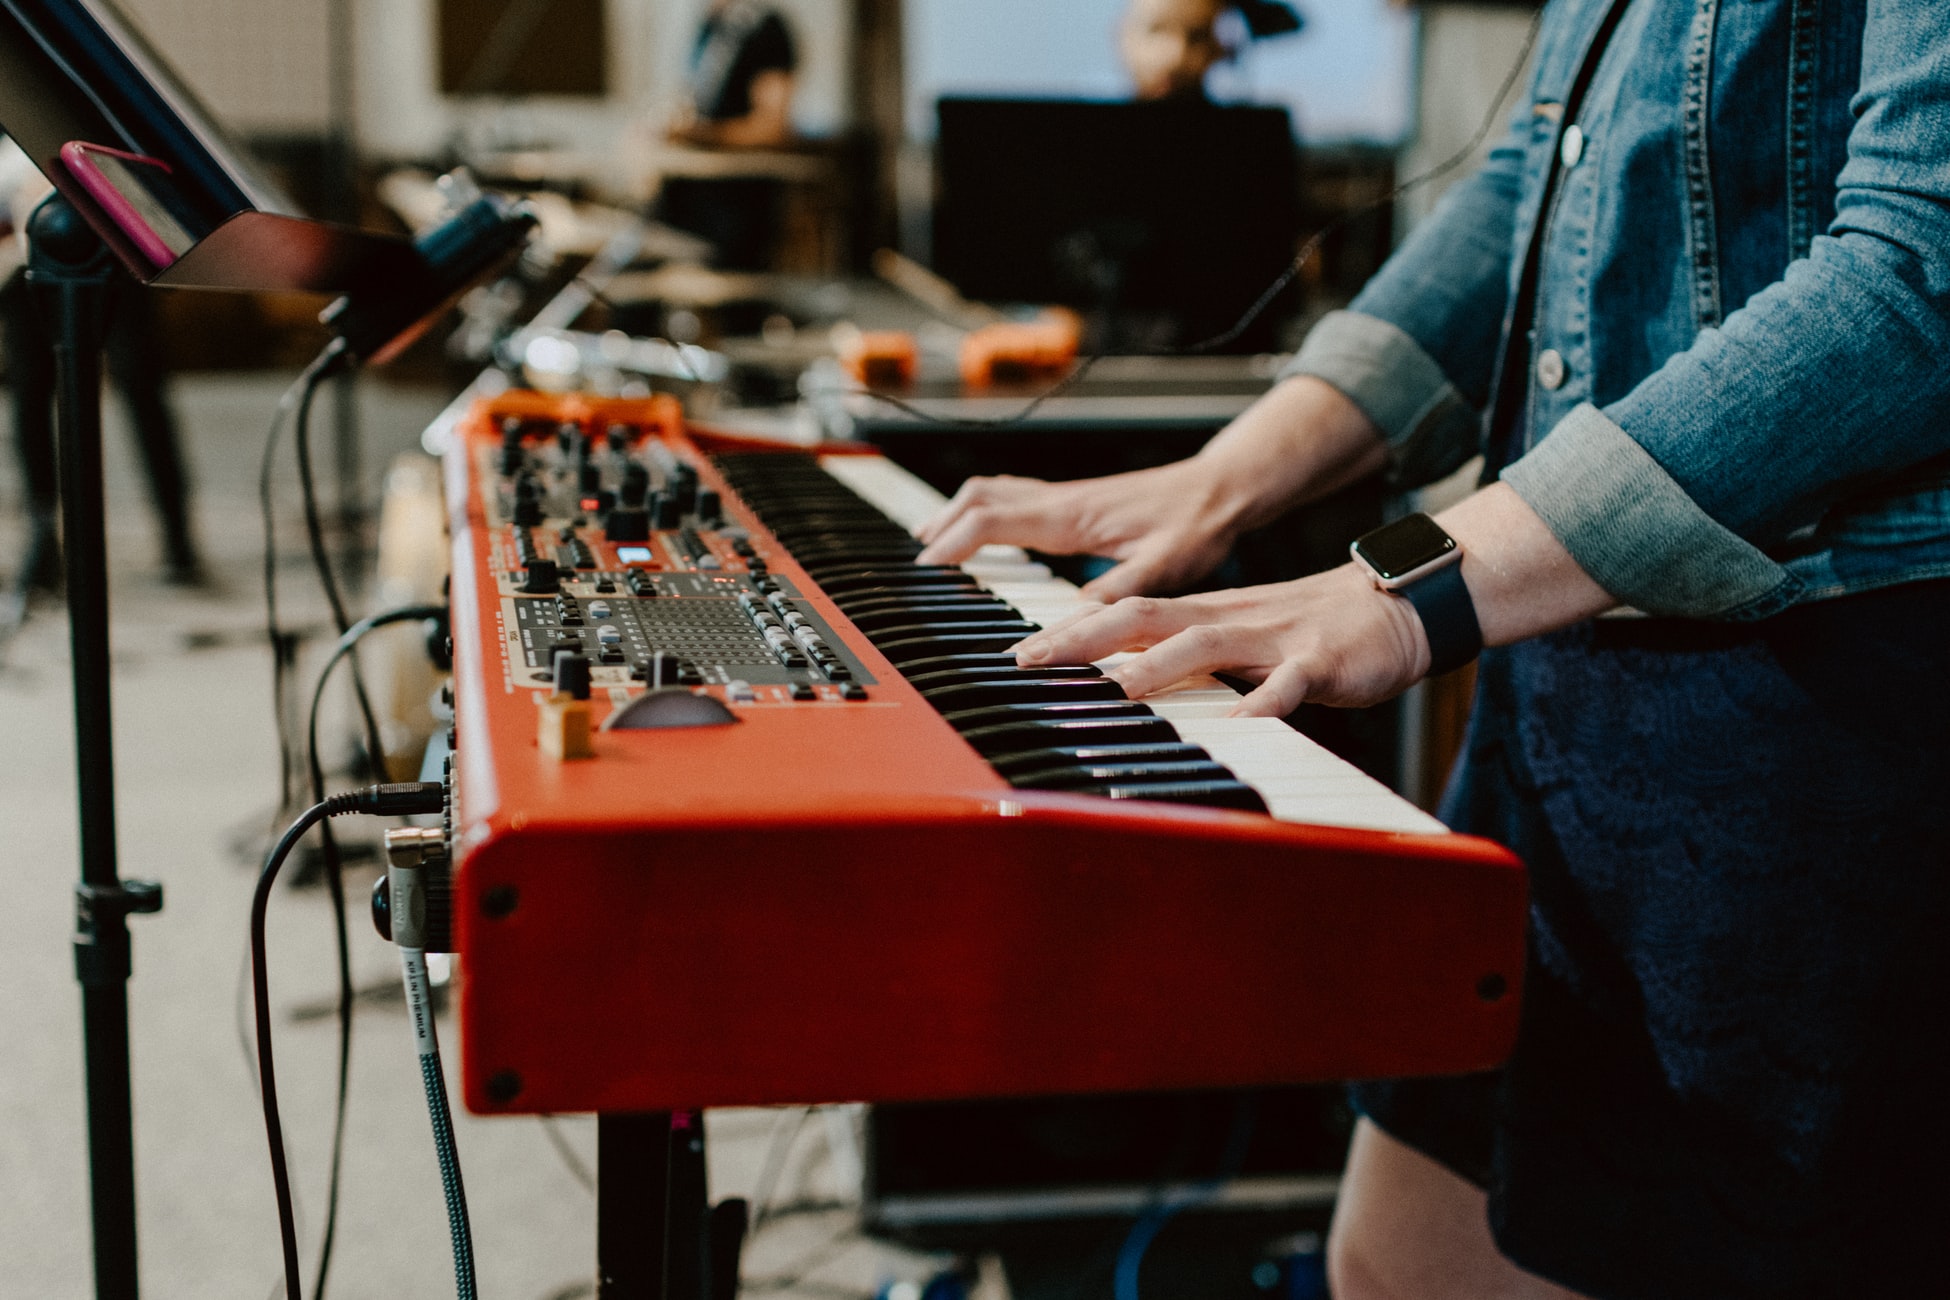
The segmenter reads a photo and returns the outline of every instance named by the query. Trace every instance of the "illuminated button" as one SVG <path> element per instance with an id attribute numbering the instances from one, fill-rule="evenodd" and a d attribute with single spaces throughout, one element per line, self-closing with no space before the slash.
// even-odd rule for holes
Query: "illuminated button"
<path id="1" fill-rule="evenodd" d="M 1586 137 L 1579 125 L 1573 124 L 1566 128 L 1561 140 L 1560 157 L 1563 167 L 1567 169 L 1576 167 L 1582 159 L 1586 143 Z"/>
<path id="2" fill-rule="evenodd" d="M 726 694 L 728 699 L 735 702 L 753 702 L 756 698 L 756 693 L 750 682 L 740 679 L 727 683 Z"/>
<path id="3" fill-rule="evenodd" d="M 1568 376 L 1568 368 L 1565 360 L 1561 353 L 1554 349 L 1548 349 L 1539 355 L 1536 365 L 1536 376 L 1539 384 L 1547 390 L 1556 391 L 1564 385 Z"/>
<path id="4" fill-rule="evenodd" d="M 609 602 L 598 600 L 592 602 L 588 608 L 589 616 L 599 620 L 609 618 L 612 611 Z"/>
<path id="5" fill-rule="evenodd" d="M 613 625 L 605 624 L 597 629 L 597 637 L 599 644 L 606 646 L 621 644 L 622 636 L 621 631 Z"/>

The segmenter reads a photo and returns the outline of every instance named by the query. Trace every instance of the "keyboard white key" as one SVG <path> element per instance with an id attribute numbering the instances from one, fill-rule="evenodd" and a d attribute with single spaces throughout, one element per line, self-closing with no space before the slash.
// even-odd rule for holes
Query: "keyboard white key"
<path id="1" fill-rule="evenodd" d="M 1201 746 L 1265 799 L 1272 817 L 1285 822 L 1350 827 L 1396 833 L 1443 834 L 1447 829 L 1436 819 L 1277 718 L 1229 718 L 1241 696 L 1215 678 L 1200 675 L 1145 697 L 1144 702 L 1172 724 L 1185 741 Z M 1091 605 L 1074 586 L 1014 547 L 988 546 L 961 567 L 1037 626 L 1048 627 Z M 834 476 L 904 527 L 916 530 L 947 502 L 945 497 L 889 460 L 872 456 L 822 457 L 821 464 Z M 1098 662 L 1108 667 L 1130 656 L 1119 654 Z"/>

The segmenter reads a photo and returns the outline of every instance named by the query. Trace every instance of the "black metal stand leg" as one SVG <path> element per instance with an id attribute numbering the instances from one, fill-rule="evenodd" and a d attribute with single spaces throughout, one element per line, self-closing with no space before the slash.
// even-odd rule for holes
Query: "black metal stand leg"
<path id="1" fill-rule="evenodd" d="M 709 1212 L 704 1132 L 702 1111 L 677 1112 L 671 1118 L 669 1180 L 667 1212 L 665 1300 L 709 1300 L 710 1265 Z"/>
<path id="2" fill-rule="evenodd" d="M 668 1215 L 668 1173 L 670 1162 L 671 1116 L 667 1113 L 598 1115 L 597 1188 L 597 1300 L 662 1300 L 665 1265 L 665 1234 Z"/>
<path id="3" fill-rule="evenodd" d="M 100 418 L 101 355 L 109 278 L 115 273 L 110 253 L 63 197 L 45 200 L 30 220 L 29 278 L 54 335 L 59 393 L 60 480 L 72 649 L 81 865 L 73 943 L 83 1002 L 96 1292 L 104 1300 L 135 1300 L 138 1290 L 127 992 L 132 962 L 127 915 L 160 910 L 161 890 L 155 883 L 119 880 L 113 786 L 107 573 Z"/>
<path id="4" fill-rule="evenodd" d="M 740 1257 L 748 1216 L 745 1201 L 732 1199 L 713 1207 L 709 1201 L 702 1111 L 629 1115 L 599 1114 L 597 1188 L 598 1300 L 731 1300 L 737 1293 Z"/>

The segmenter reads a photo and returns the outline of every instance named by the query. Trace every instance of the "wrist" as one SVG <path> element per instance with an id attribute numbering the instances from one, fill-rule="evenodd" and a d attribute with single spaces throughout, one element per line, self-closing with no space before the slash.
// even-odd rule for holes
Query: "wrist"
<path id="1" fill-rule="evenodd" d="M 1353 558 L 1376 587 L 1411 607 L 1421 627 L 1428 654 L 1425 676 L 1441 676 L 1472 662 L 1485 645 L 1470 588 L 1463 575 L 1464 552 L 1457 540 L 1426 514 L 1412 513 L 1363 535 L 1350 547 Z"/>
<path id="2" fill-rule="evenodd" d="M 1287 509 L 1314 501 L 1384 468 L 1389 454 L 1380 430 L 1353 401 L 1322 379 L 1300 375 L 1282 381 L 1204 447 L 1192 462 L 1206 465 L 1214 489 L 1210 503 L 1237 533 L 1267 523 Z"/>
<path id="3" fill-rule="evenodd" d="M 1332 572 L 1348 587 L 1348 599 L 1364 605 L 1387 629 L 1401 668 L 1405 675 L 1396 690 L 1430 675 L 1432 656 L 1427 631 L 1412 604 L 1400 595 L 1377 587 L 1370 570 L 1358 561 L 1346 564 Z"/>

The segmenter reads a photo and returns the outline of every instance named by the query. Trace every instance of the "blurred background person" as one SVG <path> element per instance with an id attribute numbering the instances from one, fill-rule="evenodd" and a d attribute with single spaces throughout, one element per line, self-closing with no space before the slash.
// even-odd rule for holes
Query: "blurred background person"
<path id="1" fill-rule="evenodd" d="M 692 51 L 689 96 L 667 130 L 672 142 L 706 149 L 763 150 L 789 146 L 796 138 L 792 116 L 799 58 L 793 32 L 779 11 L 756 0 L 713 0 L 701 25 Z M 782 232 L 783 187 L 775 177 L 761 175 L 672 176 L 663 183 L 656 214 L 662 221 L 707 239 L 716 247 L 715 265 L 728 270 L 764 270 L 773 263 Z"/>
<path id="2" fill-rule="evenodd" d="M 55 404 L 57 379 L 53 340 L 26 281 L 24 226 L 50 187 L 13 141 L 0 136 L 0 229 L 7 232 L 8 255 L 0 261 L 0 323 L 16 444 L 28 517 L 28 540 L 14 584 L 16 603 L 32 590 L 58 591 L 61 582 Z M 199 586 L 208 579 L 195 539 L 188 481 L 176 422 L 167 394 L 168 376 L 158 344 L 153 300 L 118 269 L 110 286 L 104 359 L 107 375 L 120 396 L 133 431 L 159 524 L 162 576 L 171 585 Z"/>
<path id="3" fill-rule="evenodd" d="M 1299 32 L 1304 21 L 1291 6 L 1266 0 L 1131 0 L 1118 29 L 1119 51 L 1133 86 L 1134 97 L 1143 101 L 1176 100 L 1205 101 L 1208 97 L 1206 79 L 1212 69 L 1234 58 L 1243 42 Z M 1236 15 L 1236 31 L 1227 33 L 1228 15 Z"/>
<path id="4" fill-rule="evenodd" d="M 1206 97 L 1205 78 L 1212 68 L 1232 55 L 1219 34 L 1219 20 L 1229 7 L 1223 0 L 1132 0 L 1119 27 L 1119 48 L 1138 100 L 1201 100 Z"/>
<path id="5" fill-rule="evenodd" d="M 762 148 L 785 145 L 793 140 L 792 107 L 798 64 L 797 48 L 789 25 L 779 11 L 754 0 L 714 0 L 701 25 L 692 51 L 690 96 L 671 126 L 672 139 L 701 146 Z"/>

